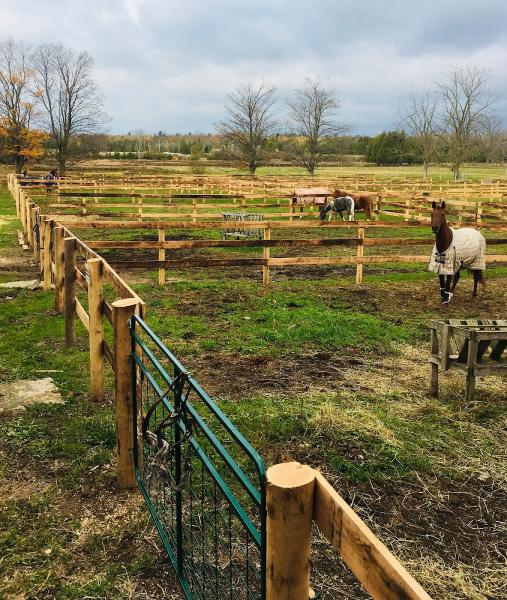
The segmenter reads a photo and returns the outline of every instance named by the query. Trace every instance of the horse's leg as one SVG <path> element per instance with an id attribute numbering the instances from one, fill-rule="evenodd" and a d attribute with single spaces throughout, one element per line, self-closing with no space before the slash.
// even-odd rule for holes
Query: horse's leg
<path id="1" fill-rule="evenodd" d="M 445 278 L 445 287 L 443 292 L 443 296 L 442 303 L 447 305 L 450 301 L 452 296 L 452 292 L 450 290 L 453 277 L 452 275 L 447 275 Z M 442 294 L 442 289 L 441 292 Z"/>
<path id="2" fill-rule="evenodd" d="M 475 297 L 477 296 L 477 289 L 481 276 L 481 271 L 479 270 L 473 270 L 474 286 L 472 296 Z"/>
<path id="3" fill-rule="evenodd" d="M 460 278 L 461 271 L 459 269 L 454 275 L 450 292 L 453 293 Z"/>
<path id="4" fill-rule="evenodd" d="M 443 275 L 439 275 L 440 288 L 440 292 L 442 301 L 444 301 L 446 299 L 445 288 L 445 276 Z"/>

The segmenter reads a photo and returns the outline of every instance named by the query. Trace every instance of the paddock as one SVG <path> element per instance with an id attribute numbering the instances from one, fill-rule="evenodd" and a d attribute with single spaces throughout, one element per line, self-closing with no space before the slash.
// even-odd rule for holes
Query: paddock
<path id="1" fill-rule="evenodd" d="M 198 215 L 255 209 L 224 198 L 217 184 L 207 181 L 208 193 L 193 217 L 186 194 L 190 188 L 178 180 L 172 201 L 186 217 L 151 217 L 161 207 L 142 207 L 139 219 L 139 197 L 111 196 L 113 207 L 103 207 L 88 195 L 85 216 L 81 208 L 50 206 L 67 203 L 67 197 L 38 197 L 25 188 L 17 203 L 31 251 L 38 251 L 32 225 L 38 224 L 42 237 L 43 282 L 48 293 L 54 284 L 57 302 L 62 297 L 68 344 L 88 340 L 91 361 L 95 360 L 95 374 L 117 359 L 111 322 L 117 299 L 143 299 L 134 303 L 178 355 L 189 361 L 194 374 L 221 403 L 221 407 L 272 463 L 294 460 L 319 466 L 330 483 L 395 554 L 398 548 L 403 563 L 431 597 L 466 598 L 467 592 L 453 575 L 445 582 L 442 573 L 473 565 L 476 557 L 466 553 L 472 529 L 483 527 L 478 506 L 470 501 L 472 489 L 500 521 L 503 491 L 485 500 L 485 489 L 467 487 L 488 442 L 496 445 L 487 464 L 491 472 L 502 463 L 495 437 L 484 439 L 474 414 L 461 404 L 451 376 L 442 381 L 440 406 L 427 401 L 427 357 L 416 348 L 422 323 L 441 309 L 437 301 L 437 283 L 424 271 L 433 240 L 425 220 L 415 223 L 401 215 L 380 215 L 379 221 L 321 225 L 310 210 L 300 218 L 285 207 L 255 207 L 270 219 L 234 225 L 263 229 L 263 239 L 221 240 L 222 220 Z M 356 548 L 365 548 L 362 527 L 343 530 L 340 538 L 330 516 L 342 502 L 323 483 L 309 504 L 315 508 L 318 528 L 330 538 L 355 575 L 340 570 L 341 584 L 332 580 L 338 566 L 325 540 L 315 536 L 311 584 L 327 598 L 337 597 L 338 589 L 348 597 L 367 597 L 356 586 L 372 568 L 369 559 L 365 567 Z M 500 218 L 483 214 L 481 228 L 488 238 L 490 292 L 476 303 L 477 310 L 496 318 L 505 297 L 505 225 Z M 480 548 L 487 561 L 474 574 L 468 569 L 467 580 L 476 593 L 493 562 L 486 548 L 494 548 L 500 538 L 492 531 Z M 486 412 L 493 406 L 502 408 L 506 393 L 493 383 L 480 381 L 477 394 Z M 382 552 L 374 597 L 390 597 L 382 579 L 394 563 L 385 564 Z M 446 435 L 450 414 L 457 424 L 442 454 L 436 439 Z M 459 563 L 455 565 L 445 546 L 453 537 L 458 540 Z M 74 238 L 67 266 L 61 250 L 61 237 Z M 451 498 L 459 494 L 461 510 L 452 512 L 453 502 L 432 500 L 444 492 Z M 464 463 L 459 432 L 468 426 L 468 460 Z M 450 311 L 471 310 L 464 290 Z M 102 300 L 93 265 L 98 259 L 102 266 Z M 501 579 L 492 577 L 487 584 L 490 595 L 498 594 Z M 401 584 L 412 586 L 408 597 L 426 597 L 409 579 Z M 486 417 L 493 437 L 503 426 Z M 97 317 L 103 322 L 102 343 L 97 345 Z M 421 451 L 432 465 L 428 470 L 416 460 Z M 447 517 L 446 528 L 438 527 L 441 509 Z M 414 471 L 425 482 L 421 489 L 411 475 Z M 424 533 L 416 528 L 421 517 L 427 520 Z M 398 497 L 415 507 L 412 515 Z M 236 205 L 214 209 L 212 202 Z M 262 198 L 264 204 L 276 204 L 272 198 Z M 464 479 L 450 477 L 455 469 Z M 502 479 L 500 466 L 493 477 Z M 127 207 L 117 211 L 116 201 Z M 126 219 L 123 210 L 136 216 Z"/>

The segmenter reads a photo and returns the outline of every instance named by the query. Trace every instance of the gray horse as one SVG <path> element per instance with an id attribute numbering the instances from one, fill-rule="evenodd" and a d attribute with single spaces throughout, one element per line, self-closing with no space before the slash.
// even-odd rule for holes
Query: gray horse
<path id="1" fill-rule="evenodd" d="M 349 196 L 340 196 L 329 202 L 321 208 L 320 213 L 320 220 L 325 220 L 327 214 L 329 213 L 329 221 L 333 213 L 339 213 L 343 221 L 344 219 L 343 212 L 347 213 L 349 217 L 349 221 L 354 221 L 355 217 L 354 208 L 354 200 Z"/>

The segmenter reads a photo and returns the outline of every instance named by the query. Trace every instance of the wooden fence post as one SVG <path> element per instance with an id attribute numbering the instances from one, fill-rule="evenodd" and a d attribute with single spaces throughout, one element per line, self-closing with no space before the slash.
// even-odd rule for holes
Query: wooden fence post
<path id="1" fill-rule="evenodd" d="M 267 472 L 267 512 L 266 531 L 267 539 L 266 562 L 266 600 L 308 600 L 310 593 L 310 558 L 315 481 L 315 471 L 307 466 L 293 462 L 270 467 Z"/>
<path id="2" fill-rule="evenodd" d="M 31 201 L 28 206 L 27 214 L 26 219 L 27 217 L 27 228 L 26 237 L 25 239 L 27 244 L 33 248 L 33 237 L 34 239 L 33 230 L 33 217 L 32 206 Z"/>
<path id="3" fill-rule="evenodd" d="M 165 285 L 165 275 L 166 277 L 165 267 L 160 266 L 158 272 L 158 281 L 159 285 Z M 158 257 L 158 261 L 165 261 L 166 255 L 165 248 L 159 248 Z M 165 241 L 165 229 L 158 229 L 158 241 L 164 243 Z"/>
<path id="4" fill-rule="evenodd" d="M 483 211 L 482 202 L 478 202 L 477 204 L 476 217 L 476 226 L 479 228 L 483 227 L 482 226 L 482 215 Z"/>
<path id="5" fill-rule="evenodd" d="M 404 220 L 406 222 L 408 222 L 410 219 L 410 213 L 411 203 L 409 198 L 408 197 L 405 201 Z"/>
<path id="6" fill-rule="evenodd" d="M 87 260 L 87 265 L 89 277 L 88 290 L 89 334 L 90 372 L 90 376 L 91 388 L 90 393 L 92 401 L 102 401 L 104 397 L 104 370 L 103 366 L 104 356 L 103 344 L 104 338 L 103 315 L 103 292 L 102 259 L 97 258 Z"/>
<path id="7" fill-rule="evenodd" d="M 467 359 L 467 365 L 466 388 L 465 395 L 466 401 L 473 401 L 475 394 L 476 375 L 474 366 L 477 361 L 478 349 L 477 332 L 472 330 L 470 334 Z"/>
<path id="8" fill-rule="evenodd" d="M 15 182 L 14 176 L 11 181 L 11 192 L 14 197 L 15 202 L 16 206 L 16 215 L 19 219 L 20 217 L 20 194 L 19 187 L 20 187 L 17 181 Z"/>
<path id="9" fill-rule="evenodd" d="M 61 226 L 53 228 L 54 244 L 55 270 L 55 309 L 59 314 L 63 314 L 65 305 L 64 298 L 64 280 L 65 266 L 64 239 L 65 229 Z"/>
<path id="10" fill-rule="evenodd" d="M 357 253 L 356 276 L 356 284 L 361 284 L 363 279 L 363 265 L 362 260 L 364 256 L 364 245 L 365 231 L 364 227 L 358 227 L 358 240 Z"/>
<path id="11" fill-rule="evenodd" d="M 42 270 L 44 261 L 44 232 L 45 222 L 46 216 L 39 213 L 39 244 L 38 255 L 37 259 Z"/>
<path id="12" fill-rule="evenodd" d="M 69 347 L 75 344 L 76 299 L 75 295 L 76 287 L 76 240 L 74 237 L 64 238 L 64 250 L 65 272 L 64 285 L 65 315 L 65 344 Z"/>
<path id="13" fill-rule="evenodd" d="M 28 237 L 30 225 L 30 213 L 31 201 L 28 195 L 29 194 L 24 194 L 24 203 L 25 225 L 25 232 Z"/>
<path id="14" fill-rule="evenodd" d="M 438 384 L 439 374 L 439 365 L 434 362 L 431 362 L 430 385 L 430 395 L 438 398 L 439 388 Z M 439 356 L 439 344 L 437 332 L 437 328 L 431 328 L 431 357 L 435 358 Z"/>
<path id="15" fill-rule="evenodd" d="M 19 205 L 19 218 L 20 218 L 23 230 L 25 230 L 26 226 L 25 207 L 26 206 L 24 200 L 24 193 L 18 183 L 17 190 L 17 197 Z"/>
<path id="16" fill-rule="evenodd" d="M 136 486 L 133 458 L 131 452 L 133 445 L 134 427 L 132 393 L 131 337 L 128 321 L 135 313 L 138 303 L 135 297 L 114 301 L 112 305 L 113 319 L 114 341 L 115 402 L 116 410 L 117 458 L 117 480 L 120 488 L 130 488 Z"/>
<path id="17" fill-rule="evenodd" d="M 33 250 L 34 259 L 37 259 L 39 250 L 38 247 L 37 237 L 35 231 L 35 230 L 32 231 L 33 235 L 32 237 L 33 241 L 32 252 Z M 32 228 L 36 228 L 35 227 L 37 223 L 37 211 L 38 211 L 37 207 L 33 206 L 31 209 L 31 216 Z M 39 232 L 39 244 L 40 242 L 40 230 Z"/>
<path id="18" fill-rule="evenodd" d="M 268 264 L 263 265 L 263 284 L 268 285 L 270 281 L 270 268 Z M 270 227 L 269 222 L 263 231 L 263 240 L 271 240 L 271 231 Z M 263 246 L 263 258 L 268 261 L 270 257 L 270 246 Z"/>
<path id="19" fill-rule="evenodd" d="M 52 274 L 51 263 L 51 245 L 52 221 L 47 218 L 44 222 L 43 232 L 44 234 L 44 243 L 43 260 L 43 289 L 46 291 L 51 289 Z"/>

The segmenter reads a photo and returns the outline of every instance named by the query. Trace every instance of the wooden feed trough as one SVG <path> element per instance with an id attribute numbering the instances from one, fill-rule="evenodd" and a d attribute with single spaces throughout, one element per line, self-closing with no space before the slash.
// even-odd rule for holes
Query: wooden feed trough
<path id="1" fill-rule="evenodd" d="M 431 370 L 430 394 L 438 396 L 438 381 L 439 367 L 443 372 L 452 369 L 466 373 L 466 400 L 474 399 L 476 377 L 489 375 L 500 376 L 507 376 L 507 320 L 471 319 L 450 319 L 443 321 L 430 321 L 431 337 L 431 354 L 430 358 Z"/>

